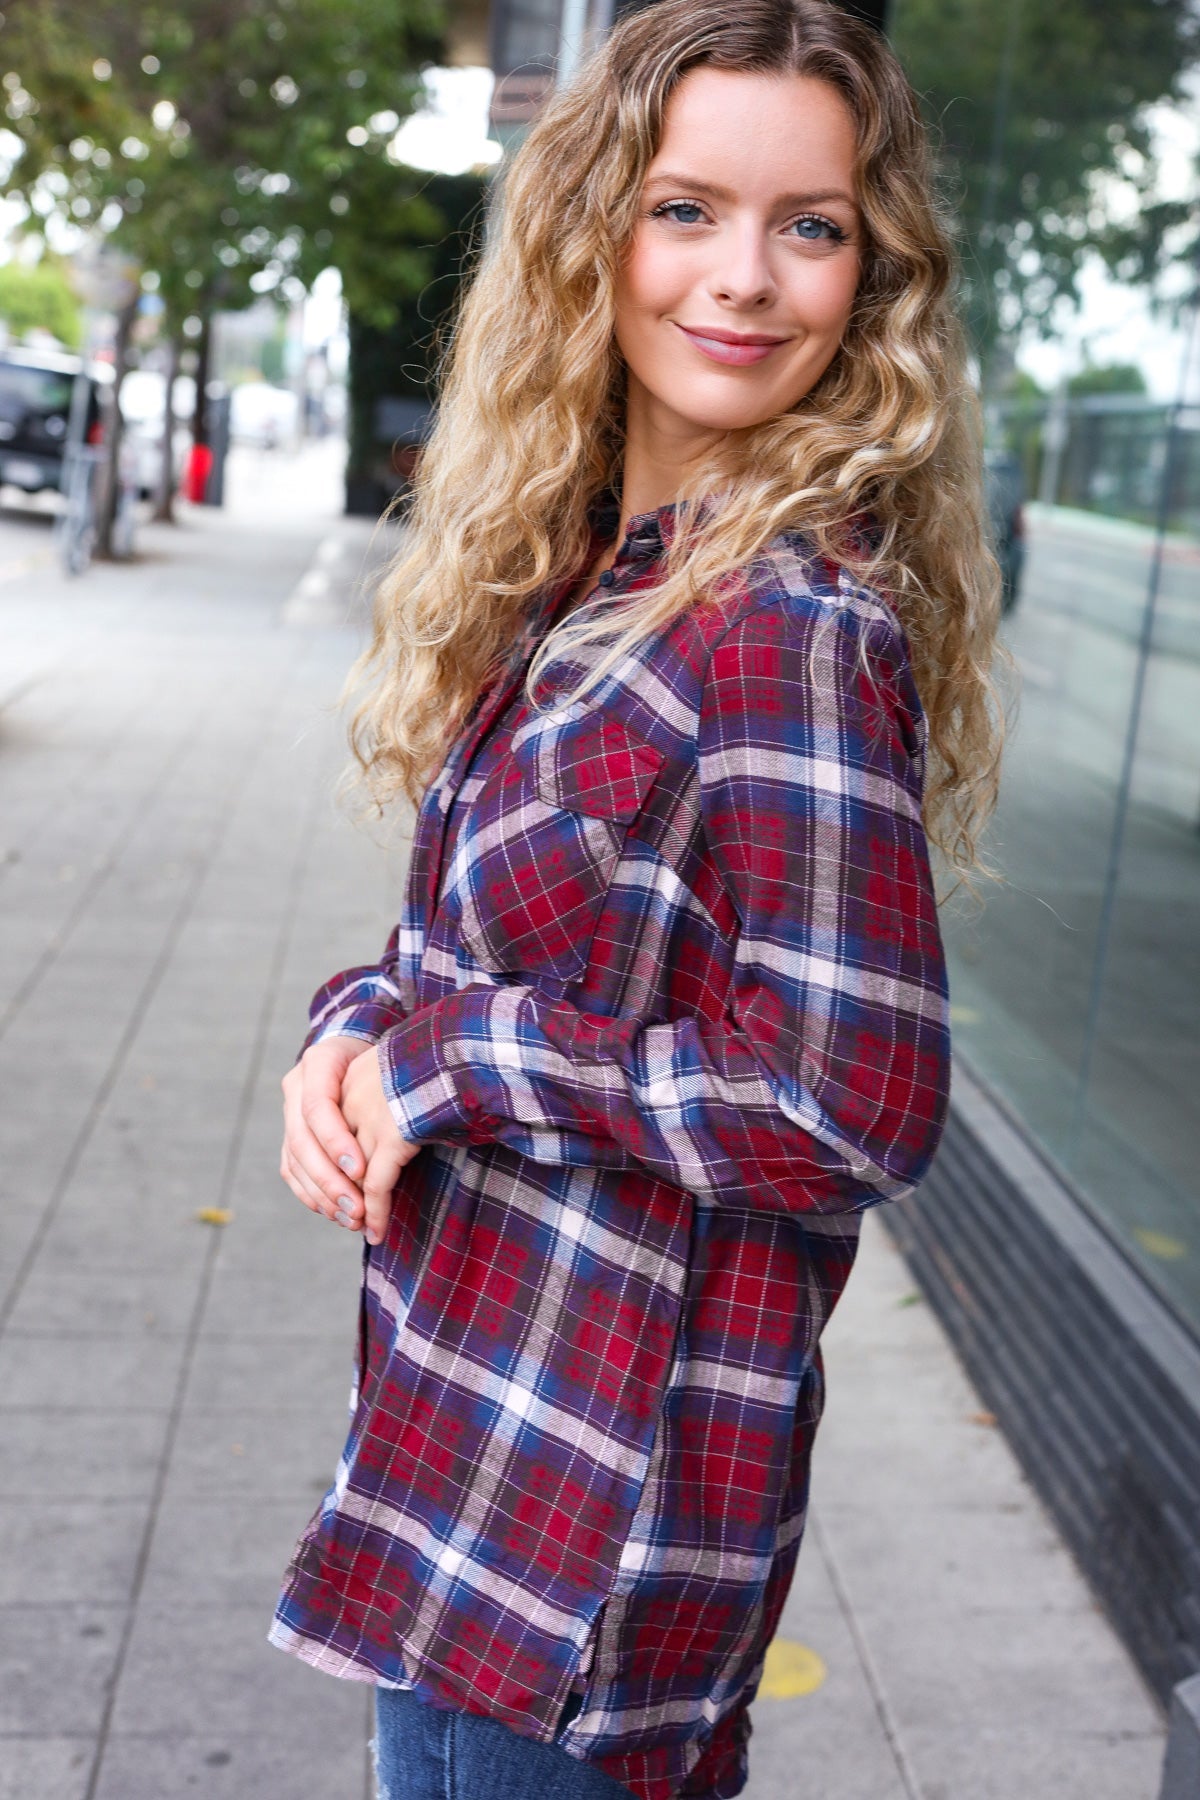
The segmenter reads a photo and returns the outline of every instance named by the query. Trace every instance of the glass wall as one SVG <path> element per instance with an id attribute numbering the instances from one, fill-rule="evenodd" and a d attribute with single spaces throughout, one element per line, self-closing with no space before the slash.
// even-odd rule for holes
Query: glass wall
<path id="1" fill-rule="evenodd" d="M 1200 12 L 1183 0 L 1058 0 L 895 0 L 891 31 L 939 139 L 948 200 L 962 224 L 965 296 L 987 419 L 991 507 L 1009 590 L 1004 632 L 1021 688 L 990 852 L 1005 879 L 977 908 L 955 902 L 947 911 L 956 1052 L 999 1094 L 1072 1178 L 1090 1208 L 1196 1334 L 1200 1334 L 1200 350 L 1196 329 L 1200 124 Z"/>

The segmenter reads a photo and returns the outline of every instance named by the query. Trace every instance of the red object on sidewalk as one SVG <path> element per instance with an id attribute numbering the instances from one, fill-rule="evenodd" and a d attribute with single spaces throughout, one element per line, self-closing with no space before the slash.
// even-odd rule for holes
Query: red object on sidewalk
<path id="1" fill-rule="evenodd" d="M 193 445 L 190 452 L 182 485 L 184 497 L 193 504 L 203 504 L 207 486 L 213 463 L 213 452 L 207 445 Z"/>

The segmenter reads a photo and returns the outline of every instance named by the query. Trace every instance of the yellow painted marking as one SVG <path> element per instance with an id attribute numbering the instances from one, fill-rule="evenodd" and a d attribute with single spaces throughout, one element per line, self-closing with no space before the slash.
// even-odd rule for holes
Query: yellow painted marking
<path id="1" fill-rule="evenodd" d="M 1135 1228 L 1133 1235 L 1144 1250 L 1151 1255 L 1161 1260 L 1172 1261 L 1179 1260 L 1187 1256 L 1187 1245 L 1182 1241 L 1167 1234 L 1148 1228 Z"/>
<path id="2" fill-rule="evenodd" d="M 779 1700 L 805 1696 L 814 1692 L 825 1682 L 827 1672 L 825 1663 L 816 1651 L 798 1642 L 776 1638 L 767 1649 L 764 1674 L 758 1691 L 762 1697 Z"/>

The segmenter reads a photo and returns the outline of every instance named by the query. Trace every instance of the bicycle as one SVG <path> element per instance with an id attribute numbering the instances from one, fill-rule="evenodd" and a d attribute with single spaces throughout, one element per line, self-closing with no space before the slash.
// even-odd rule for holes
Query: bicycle
<path id="1" fill-rule="evenodd" d="M 63 483 L 64 506 L 60 513 L 55 532 L 61 567 L 68 576 L 80 576 L 89 566 L 94 552 L 98 528 L 97 507 L 98 471 L 105 454 L 103 446 L 76 444 L 67 446 L 64 456 Z"/>

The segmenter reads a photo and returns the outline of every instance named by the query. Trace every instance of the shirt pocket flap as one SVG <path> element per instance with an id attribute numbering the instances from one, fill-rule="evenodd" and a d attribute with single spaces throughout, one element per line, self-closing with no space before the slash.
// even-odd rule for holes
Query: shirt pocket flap
<path id="1" fill-rule="evenodd" d="M 593 711 L 561 721 L 561 714 L 533 722 L 514 740 L 513 755 L 533 783 L 540 798 L 550 805 L 581 814 L 628 824 L 639 812 L 664 762 L 663 754 L 640 738 L 620 719 L 600 712 Z"/>

